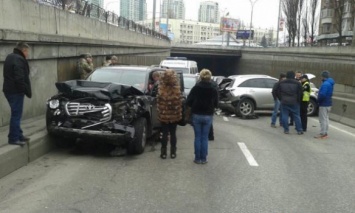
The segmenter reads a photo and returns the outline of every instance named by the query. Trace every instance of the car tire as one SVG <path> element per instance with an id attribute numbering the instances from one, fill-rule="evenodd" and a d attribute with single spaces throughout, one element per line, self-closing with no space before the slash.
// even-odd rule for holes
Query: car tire
<path id="1" fill-rule="evenodd" d="M 318 106 L 315 100 L 314 99 L 310 99 L 307 109 L 307 116 L 315 116 L 317 113 Z"/>
<path id="2" fill-rule="evenodd" d="M 241 116 L 242 117 L 252 115 L 254 112 L 255 107 L 253 101 L 247 98 L 244 98 L 239 101 L 236 108 L 236 112 L 237 116 Z"/>
<path id="3" fill-rule="evenodd" d="M 147 140 L 147 122 L 145 118 L 139 118 L 134 123 L 135 132 L 133 140 L 128 144 L 127 150 L 129 154 L 140 154 L 144 152 L 144 150 Z"/>

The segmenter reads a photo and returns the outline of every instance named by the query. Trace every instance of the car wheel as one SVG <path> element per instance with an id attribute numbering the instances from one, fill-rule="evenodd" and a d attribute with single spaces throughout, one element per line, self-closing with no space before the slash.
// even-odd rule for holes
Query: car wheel
<path id="1" fill-rule="evenodd" d="M 315 100 L 314 99 L 310 99 L 307 110 L 307 114 L 308 116 L 312 116 L 316 115 L 317 111 L 317 104 Z"/>
<path id="2" fill-rule="evenodd" d="M 254 104 L 250 99 L 244 98 L 246 99 L 241 99 L 238 103 L 236 109 L 236 114 L 239 116 L 248 116 L 254 113 Z"/>
<path id="3" fill-rule="evenodd" d="M 146 146 L 147 136 L 147 123 L 145 118 L 139 118 L 134 123 L 135 132 L 133 140 L 128 144 L 127 150 L 129 154 L 140 154 L 144 152 L 145 144 Z"/>

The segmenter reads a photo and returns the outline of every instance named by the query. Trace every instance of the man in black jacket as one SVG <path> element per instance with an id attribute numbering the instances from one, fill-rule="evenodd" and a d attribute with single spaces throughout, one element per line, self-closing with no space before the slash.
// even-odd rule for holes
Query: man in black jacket
<path id="1" fill-rule="evenodd" d="M 13 53 L 8 55 L 5 60 L 3 72 L 4 81 L 3 86 L 3 91 L 6 98 L 9 104 L 11 109 L 11 113 L 10 126 L 8 137 L 9 139 L 8 143 L 15 145 L 24 145 L 26 141 L 29 141 L 29 138 L 25 137 L 20 126 L 21 119 L 23 110 L 24 98 L 25 94 L 29 99 L 32 96 L 30 79 L 29 78 L 29 66 L 27 60 L 29 53 L 29 45 L 23 42 L 19 42 L 14 49 Z"/>
<path id="2" fill-rule="evenodd" d="M 284 129 L 284 134 L 289 134 L 289 128 L 288 121 L 289 115 L 293 116 L 296 126 L 296 130 L 300 136 L 303 132 L 300 117 L 300 103 L 302 96 L 302 84 L 295 79 L 295 73 L 292 71 L 288 71 L 286 75 L 286 79 L 280 82 L 277 87 L 276 92 L 277 90 L 277 96 L 281 103 L 282 115 L 282 121 Z"/>

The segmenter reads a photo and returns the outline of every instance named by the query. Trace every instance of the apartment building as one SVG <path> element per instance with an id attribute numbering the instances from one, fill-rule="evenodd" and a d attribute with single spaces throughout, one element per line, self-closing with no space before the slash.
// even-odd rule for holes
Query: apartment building
<path id="1" fill-rule="evenodd" d="M 198 20 L 201 22 L 215 23 L 219 23 L 220 21 L 219 5 L 217 2 L 209 1 L 205 1 L 200 3 L 199 13 Z"/>
<path id="2" fill-rule="evenodd" d="M 335 11 L 338 6 L 337 3 L 342 1 L 325 0 L 321 0 L 321 8 L 319 24 L 319 30 L 317 38 L 318 43 L 322 45 L 329 45 L 332 43 L 336 43 L 339 36 L 338 27 L 341 24 L 341 28 L 342 40 L 343 45 L 351 43 L 353 35 L 353 23 L 354 17 L 352 16 L 351 5 L 351 0 L 344 0 L 343 11 L 341 15 L 342 19 L 341 23 L 337 21 L 337 17 L 339 17 L 339 12 Z"/>
<path id="3" fill-rule="evenodd" d="M 170 33 L 172 36 L 172 43 L 192 44 L 196 43 L 221 35 L 220 29 L 220 25 L 215 23 L 211 23 L 201 22 L 189 20 L 173 19 L 169 19 L 169 24 L 168 28 Z M 138 22 L 148 28 L 152 29 L 152 20 L 147 20 Z M 166 19 L 162 19 L 160 25 L 166 25 Z M 156 24 L 159 26 L 159 23 Z"/>
<path id="4" fill-rule="evenodd" d="M 184 0 L 163 0 L 162 11 L 161 17 L 166 18 L 167 18 L 167 14 L 169 13 L 169 18 L 176 19 L 185 19 L 185 7 Z"/>
<path id="5" fill-rule="evenodd" d="M 120 15 L 130 20 L 136 21 L 145 20 L 147 17 L 147 7 L 146 0 L 120 0 Z"/>

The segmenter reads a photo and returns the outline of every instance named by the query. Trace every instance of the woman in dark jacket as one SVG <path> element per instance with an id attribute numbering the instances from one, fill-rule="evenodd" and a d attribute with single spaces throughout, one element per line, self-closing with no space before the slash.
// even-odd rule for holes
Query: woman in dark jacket
<path id="1" fill-rule="evenodd" d="M 214 110 L 218 104 L 218 95 L 217 91 L 215 87 L 211 82 L 211 73 L 208 69 L 203 69 L 200 73 L 200 77 L 201 81 L 196 84 L 192 89 L 187 99 L 187 106 L 191 107 L 192 118 L 192 122 L 194 130 L 195 136 L 194 143 L 195 153 L 195 157 L 194 162 L 198 164 L 203 164 L 207 163 L 208 147 L 208 136 L 210 128 L 213 118 Z"/>
<path id="2" fill-rule="evenodd" d="M 178 78 L 176 74 L 173 70 L 166 70 L 164 74 L 161 76 L 158 87 L 157 101 L 158 117 L 162 124 L 162 142 L 161 153 L 160 157 L 165 160 L 167 156 L 167 148 L 168 134 L 170 134 L 170 139 L 171 147 L 170 154 L 171 158 L 176 158 L 176 145 L 177 141 L 176 134 L 177 123 L 182 119 L 182 103 L 180 86 Z"/>

